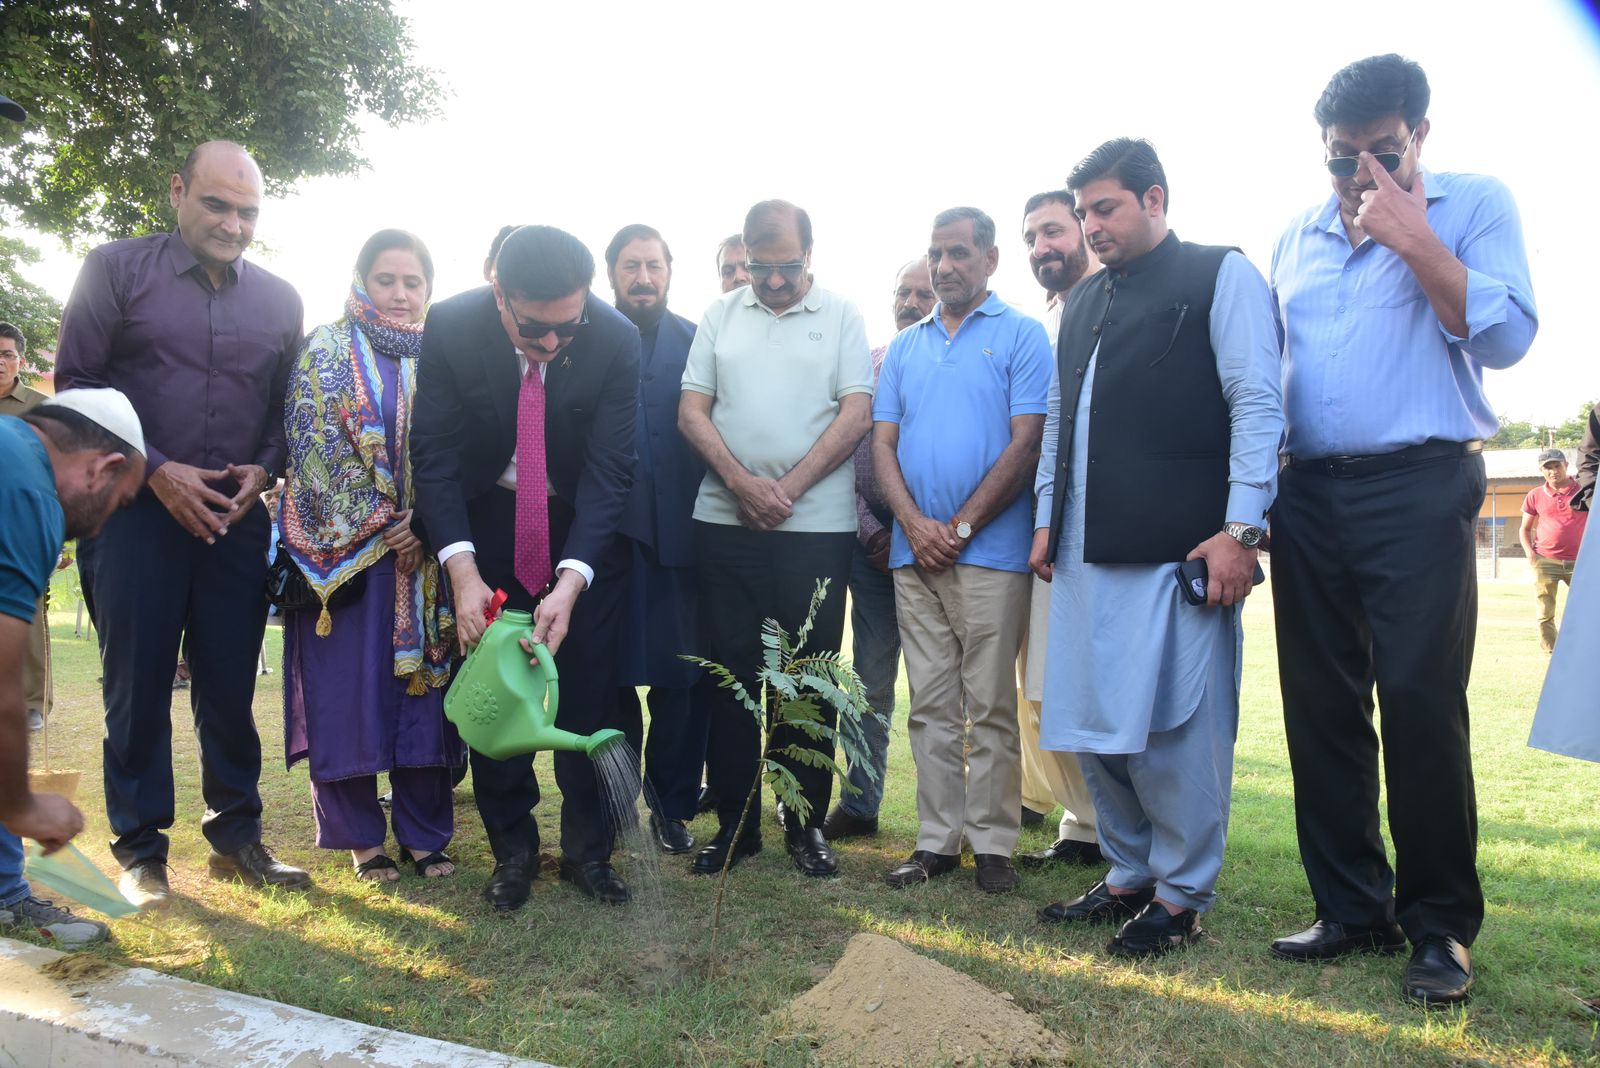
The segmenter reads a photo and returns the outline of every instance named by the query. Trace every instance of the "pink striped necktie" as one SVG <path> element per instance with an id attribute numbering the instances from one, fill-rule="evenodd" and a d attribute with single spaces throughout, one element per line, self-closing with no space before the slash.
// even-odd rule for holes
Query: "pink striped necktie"
<path id="1" fill-rule="evenodd" d="M 552 574 L 545 439 L 545 391 L 538 364 L 530 360 L 520 386 L 517 420 L 514 575 L 528 593 L 537 598 Z"/>

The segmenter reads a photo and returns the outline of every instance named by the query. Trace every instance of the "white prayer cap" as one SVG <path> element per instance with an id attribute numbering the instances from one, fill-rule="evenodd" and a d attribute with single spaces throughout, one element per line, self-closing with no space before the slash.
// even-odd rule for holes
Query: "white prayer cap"
<path id="1" fill-rule="evenodd" d="M 142 455 L 147 453 L 140 420 L 131 403 L 121 391 L 111 388 L 79 388 L 64 390 L 43 401 L 40 406 L 55 406 L 73 410 L 130 445 Z"/>

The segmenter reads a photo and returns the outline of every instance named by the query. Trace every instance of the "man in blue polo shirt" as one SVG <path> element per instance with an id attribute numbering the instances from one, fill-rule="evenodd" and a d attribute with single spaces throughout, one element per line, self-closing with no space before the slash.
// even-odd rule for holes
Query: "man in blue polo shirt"
<path id="1" fill-rule="evenodd" d="M 993 220 L 976 208 L 947 209 L 936 217 L 927 261 L 939 302 L 930 316 L 896 336 L 886 355 L 874 406 L 873 467 L 895 518 L 890 551 L 900 629 L 912 699 L 907 728 L 918 771 L 919 836 L 912 856 L 885 877 L 892 887 L 912 886 L 958 868 L 963 837 L 973 849 L 979 888 L 990 893 L 1011 890 L 1019 880 L 1010 857 L 1020 830 L 1020 755 L 1014 668 L 1027 615 L 1032 518 L 1028 488 L 1039 456 L 1051 371 L 1051 348 L 1042 325 L 1003 302 L 986 288 L 998 262 Z"/>
<path id="2" fill-rule="evenodd" d="M 22 672 L 28 631 L 65 539 L 95 534 L 109 514 L 132 500 L 142 486 L 146 466 L 142 430 L 129 400 L 115 389 L 66 390 L 19 417 L 0 417 L 0 548 L 0 931 L 30 929 L 69 949 L 106 939 L 109 929 L 35 897 L 23 876 L 23 836 L 37 840 L 48 853 L 60 848 L 83 828 L 83 816 L 64 796 L 34 793 L 29 789 L 27 723 Z"/>

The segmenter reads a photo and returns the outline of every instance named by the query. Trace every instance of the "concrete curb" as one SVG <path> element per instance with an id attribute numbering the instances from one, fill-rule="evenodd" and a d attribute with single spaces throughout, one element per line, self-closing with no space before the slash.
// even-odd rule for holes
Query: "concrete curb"
<path id="1" fill-rule="evenodd" d="M 279 1066 L 297 1068 L 553 1068 L 545 1064 L 340 1019 L 251 996 L 224 991 L 141 968 L 125 969 L 111 964 L 95 974 L 57 978 L 44 969 L 67 954 L 0 937 L 0 1067 L 51 1068 L 96 1064 L 111 1068 L 151 1065 L 232 1068 L 239 1066 Z"/>

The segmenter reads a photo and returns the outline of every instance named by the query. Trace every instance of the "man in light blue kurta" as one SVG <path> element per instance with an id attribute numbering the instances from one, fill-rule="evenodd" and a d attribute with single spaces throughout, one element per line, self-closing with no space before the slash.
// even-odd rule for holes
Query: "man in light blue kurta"
<path id="1" fill-rule="evenodd" d="M 1038 507 L 1032 563 L 1053 588 L 1040 746 L 1077 753 L 1100 820 L 1101 847 L 1111 865 L 1104 881 L 1077 900 L 1047 906 L 1042 920 L 1123 923 L 1109 951 L 1145 957 L 1187 944 L 1199 933 L 1197 914 L 1211 907 L 1222 860 L 1229 807 L 1242 640 L 1240 603 L 1249 592 L 1262 525 L 1275 489 L 1276 449 L 1282 429 L 1277 343 L 1267 284 L 1240 252 L 1182 244 L 1166 229 L 1166 179 L 1149 144 L 1120 138 L 1091 153 L 1070 179 L 1088 240 L 1107 269 L 1081 283 L 1067 299 L 1036 487 Z M 1208 604 L 1186 603 L 1173 572 L 1184 557 L 1206 559 L 1210 573 Z M 1194 451 L 1181 440 L 1191 423 L 1210 421 L 1213 459 L 1204 469 L 1192 467 Z M 1127 456 L 1118 441 L 1150 440 L 1162 456 Z M 1140 526 L 1200 531 L 1163 541 Z M 1063 403 L 1063 381 L 1074 389 Z"/>

